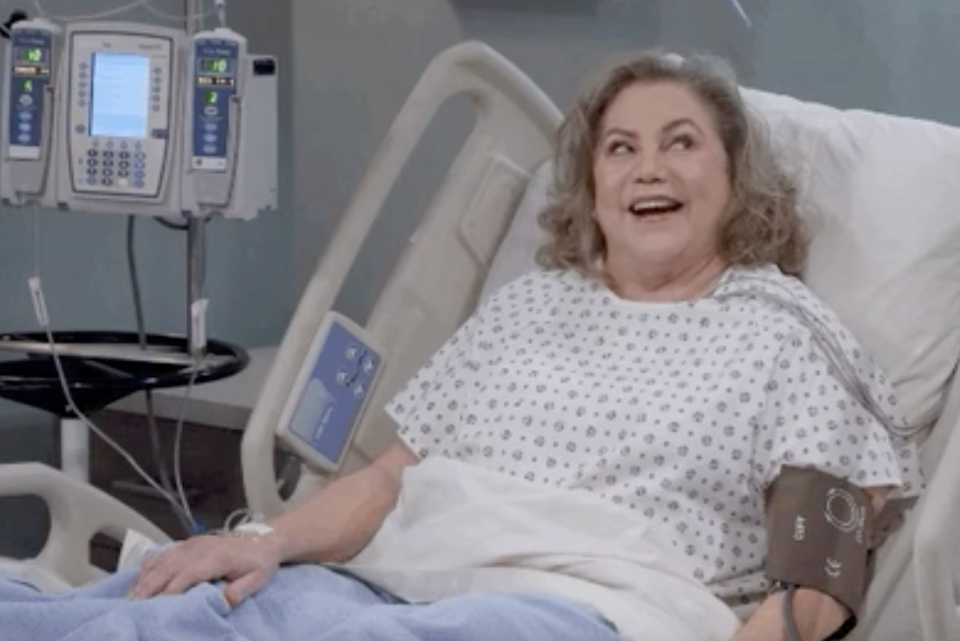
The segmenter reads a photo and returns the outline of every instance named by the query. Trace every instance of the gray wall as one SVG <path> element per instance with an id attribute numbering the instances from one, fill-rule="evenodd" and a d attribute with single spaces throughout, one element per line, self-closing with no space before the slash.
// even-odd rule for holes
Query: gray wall
<path id="1" fill-rule="evenodd" d="M 273 0 L 267 9 L 261 0 L 230 0 L 230 26 L 250 39 L 251 51 L 279 56 L 282 73 L 281 200 L 280 211 L 248 223 L 219 221 L 208 226 L 207 291 L 210 298 L 209 336 L 250 347 L 277 343 L 282 335 L 295 300 L 292 234 L 293 228 L 290 126 L 292 105 L 289 99 L 292 79 L 286 69 L 290 58 L 290 2 Z M 126 261 L 126 217 L 45 211 L 37 215 L 8 208 L 0 209 L 0 331 L 36 330 L 36 326 L 26 282 L 34 271 L 32 236 L 35 220 L 39 226 L 41 243 L 40 269 L 53 329 L 84 329 L 135 330 L 135 322 Z M 148 332 L 183 334 L 186 330 L 185 234 L 167 230 L 149 218 L 139 221 L 137 228 L 137 259 Z M 0 462 L 38 460 L 53 463 L 57 461 L 55 422 L 46 415 L 0 399 Z M 0 554 L 24 554 L 34 550 L 44 515 L 26 502 L 0 502 Z M 182 28 L 185 3 L 181 0 L 151 0 L 150 7 L 175 19 L 168 19 L 142 8 L 113 18 Z M 114 0 L 42 0 L 44 11 L 55 16 L 90 15 L 125 4 Z M 29 2 L 0 3 L 0 19 L 4 20 L 13 8 L 30 6 Z"/>
<path id="2" fill-rule="evenodd" d="M 741 0 L 754 24 L 749 30 L 725 0 L 294 0 L 295 128 L 305 133 L 294 140 L 297 271 L 301 286 L 314 267 L 377 146 L 424 68 L 443 49 L 465 39 L 484 40 L 516 63 L 560 105 L 565 107 L 585 76 L 611 55 L 629 49 L 659 45 L 685 53 L 702 49 L 729 58 L 746 84 L 840 106 L 874 109 L 960 124 L 960 86 L 952 80 L 956 60 L 960 60 L 960 5 L 954 0 L 807 0 L 797 1 Z M 337 303 L 342 310 L 362 320 L 424 202 L 469 121 L 468 111 L 459 104 L 443 113 L 391 199 L 385 217 Z"/>

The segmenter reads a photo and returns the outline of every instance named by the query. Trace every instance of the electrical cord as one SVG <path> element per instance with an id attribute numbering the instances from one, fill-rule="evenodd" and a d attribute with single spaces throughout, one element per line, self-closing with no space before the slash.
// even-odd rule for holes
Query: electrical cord
<path id="1" fill-rule="evenodd" d="M 169 14 L 153 6 L 149 0 L 135 0 L 111 9 L 84 15 L 62 16 L 48 13 L 43 8 L 40 0 L 31 0 L 34 8 L 39 16 L 46 19 L 67 22 L 91 20 L 98 20 L 113 17 L 135 9 L 142 8 L 155 16 L 168 21 L 181 22 L 185 17 Z M 219 15 L 219 8 L 199 14 L 197 18 L 202 19 Z"/>
<path id="2" fill-rule="evenodd" d="M 38 15 L 44 19 L 66 22 L 88 20 L 95 20 L 113 17 L 148 4 L 148 0 L 135 0 L 115 8 L 85 15 L 64 16 L 60 16 L 47 13 L 43 8 L 40 0 L 33 0 L 32 3 Z"/>
<path id="3" fill-rule="evenodd" d="M 796 586 L 790 584 L 786 589 L 782 596 L 782 614 L 788 638 L 788 641 L 803 641 L 798 629 L 795 616 L 793 609 L 793 600 L 796 589 Z"/>
<path id="4" fill-rule="evenodd" d="M 134 307 L 139 346 L 142 351 L 146 351 L 148 347 L 139 279 L 135 255 L 135 240 L 136 216 L 129 214 L 127 224 L 126 247 L 127 261 Z M 175 491 L 171 482 L 161 447 L 160 437 L 156 417 L 152 391 L 148 389 L 144 392 L 146 408 L 146 414 L 155 466 L 160 477 L 160 484 L 168 494 L 172 495 Z M 180 498 L 184 505 L 182 509 L 175 510 L 176 515 L 187 532 L 193 531 L 193 520 L 186 505 L 185 497 L 181 491 Z"/>
<path id="5" fill-rule="evenodd" d="M 849 360 L 833 334 L 820 319 L 806 309 L 786 286 L 774 280 L 758 276 L 739 274 L 731 282 L 752 280 L 775 286 L 787 294 L 786 299 L 758 288 L 716 294 L 715 298 L 721 301 L 733 298 L 748 297 L 760 298 L 783 308 L 797 318 L 803 325 L 809 329 L 814 340 L 835 370 L 838 378 L 848 392 L 864 406 L 885 428 L 893 436 L 908 440 L 929 429 L 934 421 L 929 421 L 913 426 L 899 424 L 881 408 Z"/>
<path id="6" fill-rule="evenodd" d="M 183 15 L 179 16 L 167 13 L 154 7 L 149 0 L 144 0 L 142 5 L 145 10 L 154 15 L 163 19 L 175 22 L 181 22 L 185 19 Z M 209 10 L 211 11 L 202 12 L 194 18 L 197 20 L 202 20 L 209 17 L 213 17 L 217 15 L 217 10 Z"/>
<path id="7" fill-rule="evenodd" d="M 52 359 L 56 369 L 60 386 L 70 411 L 89 429 L 118 453 L 131 467 L 139 475 L 177 510 L 185 509 L 178 504 L 176 498 L 157 483 L 126 450 L 107 435 L 77 406 L 73 398 L 59 354 L 56 342 L 51 330 L 41 286 L 40 271 L 40 213 L 33 206 L 33 266 L 34 275 L 30 280 L 31 290 L 39 322 L 45 334 L 50 347 Z M 203 359 L 195 362 L 188 395 L 198 373 L 203 365 Z M 188 505 L 184 511 L 189 515 Z"/>

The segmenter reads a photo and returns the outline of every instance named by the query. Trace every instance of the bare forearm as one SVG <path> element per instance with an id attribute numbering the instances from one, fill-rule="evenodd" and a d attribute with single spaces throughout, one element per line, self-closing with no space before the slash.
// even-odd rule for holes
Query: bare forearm
<path id="1" fill-rule="evenodd" d="M 794 593 L 793 611 L 801 641 L 820 641 L 829 637 L 843 624 L 847 617 L 845 610 L 833 598 L 813 590 L 799 589 Z M 737 633 L 731 641 L 789 641 L 786 630 L 783 614 L 783 601 L 786 593 L 778 593 L 767 598 L 758 610 Z"/>
<path id="2" fill-rule="evenodd" d="M 280 541 L 283 562 L 343 562 L 355 556 L 369 543 L 395 505 L 400 490 L 400 475 L 403 468 L 415 462 L 415 458 L 403 449 L 396 448 L 372 465 L 335 481 L 297 508 L 269 521 Z"/>

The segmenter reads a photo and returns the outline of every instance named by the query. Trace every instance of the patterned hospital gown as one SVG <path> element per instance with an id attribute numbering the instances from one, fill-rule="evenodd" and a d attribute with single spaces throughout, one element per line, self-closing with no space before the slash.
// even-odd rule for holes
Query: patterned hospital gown
<path id="1" fill-rule="evenodd" d="M 884 408 L 894 415 L 896 401 L 885 378 L 838 321 L 800 282 L 770 267 L 729 269 L 711 295 L 688 303 L 651 303 L 622 300 L 601 282 L 572 271 L 533 272 L 499 289 L 450 339 L 388 407 L 403 440 L 421 457 L 442 455 L 525 479 L 531 483 L 591 491 L 664 527 L 679 552 L 692 560 L 696 576 L 730 605 L 756 604 L 768 587 L 763 575 L 765 536 L 762 495 L 783 464 L 814 466 L 865 486 L 899 486 L 898 496 L 914 496 L 921 485 L 916 453 L 909 443 L 893 437 L 837 382 L 810 330 L 785 308 L 755 294 L 757 290 L 793 300 L 825 322 Z"/>

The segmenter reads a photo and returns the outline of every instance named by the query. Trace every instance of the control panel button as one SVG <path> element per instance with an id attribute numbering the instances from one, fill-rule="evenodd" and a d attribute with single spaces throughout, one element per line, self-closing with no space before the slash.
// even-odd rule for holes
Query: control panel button
<path id="1" fill-rule="evenodd" d="M 32 96 L 28 95 L 22 95 L 19 100 L 21 105 L 27 107 L 33 105 L 33 100 Z"/>
<path id="2" fill-rule="evenodd" d="M 219 115 L 219 109 L 214 106 L 207 106 L 204 110 L 205 115 L 212 117 Z"/>
<path id="3" fill-rule="evenodd" d="M 18 115 L 19 119 L 25 122 L 29 122 L 33 120 L 33 114 L 28 111 L 21 111 Z"/>

